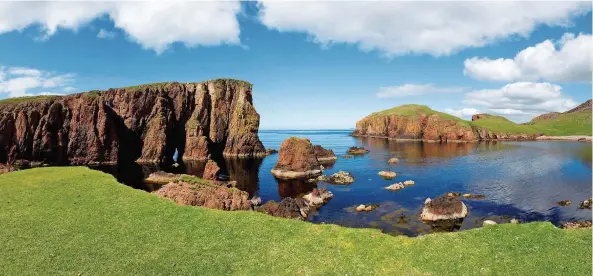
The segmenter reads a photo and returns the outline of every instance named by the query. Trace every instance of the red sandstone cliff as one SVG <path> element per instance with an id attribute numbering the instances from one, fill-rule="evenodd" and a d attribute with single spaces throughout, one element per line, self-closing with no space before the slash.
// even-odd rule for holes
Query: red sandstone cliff
<path id="1" fill-rule="evenodd" d="M 67 164 L 115 163 L 119 160 L 128 160 L 141 162 L 171 162 L 176 149 L 185 160 L 207 160 L 208 155 L 249 156 L 265 155 L 265 150 L 258 137 L 259 116 L 252 104 L 251 84 L 243 81 L 224 79 L 217 79 L 199 83 L 162 83 L 60 96 L 25 98 L 0 102 L 0 162 L 41 161 L 48 163 Z"/>

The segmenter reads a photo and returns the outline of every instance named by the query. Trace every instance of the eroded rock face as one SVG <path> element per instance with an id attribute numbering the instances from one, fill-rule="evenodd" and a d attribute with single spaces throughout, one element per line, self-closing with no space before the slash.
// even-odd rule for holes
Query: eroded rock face
<path id="1" fill-rule="evenodd" d="M 154 192 L 158 196 L 170 199 L 181 205 L 200 206 L 213 209 L 228 210 L 251 210 L 251 202 L 248 198 L 248 193 L 237 189 L 214 185 L 210 185 L 194 183 L 190 183 L 182 181 L 172 182 L 164 186 L 160 189 Z"/>
<path id="2" fill-rule="evenodd" d="M 263 156 L 266 152 L 258 137 L 259 117 L 252 104 L 251 84 L 243 81 L 224 79 L 218 79 L 199 83 L 163 83 L 91 92 L 65 96 L 50 96 L 0 103 L 0 162 L 15 163 L 30 161 L 39 161 L 51 164 L 110 164 L 125 159 L 142 163 L 160 163 L 171 162 L 175 150 L 186 160 L 205 160 L 211 155 L 240 156 Z"/>
<path id="3" fill-rule="evenodd" d="M 272 174 L 278 178 L 286 179 L 305 178 L 311 178 L 319 176 L 322 172 L 322 168 L 316 157 L 314 149 L 309 139 L 295 137 L 291 137 L 282 142 L 278 155 L 279 155 L 278 160 L 275 166 L 272 170 Z"/>

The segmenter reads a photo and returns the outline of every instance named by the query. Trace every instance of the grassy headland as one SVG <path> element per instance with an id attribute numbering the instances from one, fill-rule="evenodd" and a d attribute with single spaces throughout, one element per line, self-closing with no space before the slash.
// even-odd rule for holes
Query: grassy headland
<path id="1" fill-rule="evenodd" d="M 550 223 L 504 224 L 455 233 L 433 234 L 414 238 L 389 236 L 373 229 L 355 229 L 329 225 L 321 225 L 273 217 L 259 213 L 246 211 L 227 212 L 196 207 L 180 206 L 151 194 L 119 184 L 110 175 L 82 167 L 48 167 L 15 172 L 0 175 L 0 220 L 3 224 L 0 228 L 0 266 L 6 275 L 44 274 L 105 274 L 109 275 L 138 274 L 183 274 L 215 275 L 228 274 L 259 275 L 366 275 L 370 274 L 397 275 L 591 275 L 591 229 L 569 230 L 556 229 Z"/>

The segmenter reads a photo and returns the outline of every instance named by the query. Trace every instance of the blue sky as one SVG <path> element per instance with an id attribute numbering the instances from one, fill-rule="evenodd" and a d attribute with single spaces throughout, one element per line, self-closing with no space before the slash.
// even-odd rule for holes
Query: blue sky
<path id="1" fill-rule="evenodd" d="M 0 47 L 0 98 L 45 93 L 63 94 L 164 81 L 200 81 L 215 78 L 235 78 L 250 81 L 254 86 L 253 90 L 255 106 L 261 116 L 261 129 L 294 129 L 353 128 L 356 121 L 372 112 L 403 104 L 416 103 L 466 118 L 477 112 L 500 114 L 519 122 L 528 120 L 538 114 L 551 111 L 562 111 L 591 98 L 591 3 L 489 3 L 492 7 L 471 3 L 414 3 L 361 2 L 344 5 L 336 2 L 314 3 L 298 3 L 294 6 L 269 3 L 209 3 L 214 6 L 203 7 L 203 3 L 179 3 L 175 6 L 159 5 L 142 10 L 136 3 L 99 7 L 47 2 L 43 3 L 0 3 Z M 26 9 L 34 11 L 26 15 L 18 13 Z"/>

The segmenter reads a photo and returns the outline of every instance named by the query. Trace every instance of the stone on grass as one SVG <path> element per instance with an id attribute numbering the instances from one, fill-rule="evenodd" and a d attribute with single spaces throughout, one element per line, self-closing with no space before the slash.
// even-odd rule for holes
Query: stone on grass
<path id="1" fill-rule="evenodd" d="M 483 222 L 483 226 L 492 225 L 498 224 L 494 221 L 490 220 L 486 220 L 484 221 Z"/>
<path id="2" fill-rule="evenodd" d="M 162 188 L 153 193 L 164 198 L 168 198 L 181 205 L 200 206 L 213 209 L 228 210 L 251 210 L 251 202 L 248 198 L 248 193 L 234 188 L 228 188 L 223 186 L 207 183 L 192 183 L 182 181 L 172 182 L 163 186 Z"/>

